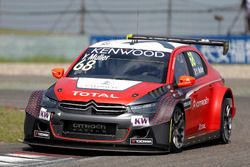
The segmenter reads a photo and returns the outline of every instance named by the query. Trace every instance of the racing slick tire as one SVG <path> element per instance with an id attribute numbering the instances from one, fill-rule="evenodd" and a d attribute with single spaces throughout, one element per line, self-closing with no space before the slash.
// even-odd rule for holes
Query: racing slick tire
<path id="1" fill-rule="evenodd" d="M 170 140 L 170 152 L 174 153 L 178 153 L 182 151 L 184 145 L 185 131 L 185 117 L 184 113 L 180 107 L 176 106 L 173 113 L 170 123 L 170 135 L 171 133 Z"/>
<path id="2" fill-rule="evenodd" d="M 221 122 L 220 135 L 219 142 L 223 144 L 226 144 L 230 142 L 230 138 L 232 130 L 232 108 L 231 101 L 233 101 L 229 98 L 225 98 L 223 101 L 222 105 L 221 118 Z"/>

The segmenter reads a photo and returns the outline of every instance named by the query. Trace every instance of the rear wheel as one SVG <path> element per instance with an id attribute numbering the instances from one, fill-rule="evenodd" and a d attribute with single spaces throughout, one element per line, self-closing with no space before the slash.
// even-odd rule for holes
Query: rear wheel
<path id="1" fill-rule="evenodd" d="M 170 124 L 171 122 L 171 129 L 170 127 L 171 132 L 170 145 L 170 151 L 173 152 L 178 153 L 176 152 L 181 152 L 184 144 L 185 130 L 185 119 L 184 112 L 180 109 L 182 108 L 177 107 L 175 108 Z"/>
<path id="2" fill-rule="evenodd" d="M 226 97 L 223 101 L 221 115 L 221 122 L 220 137 L 219 139 L 221 143 L 225 144 L 229 143 L 232 130 L 232 110 L 231 99 L 227 98 Z"/>

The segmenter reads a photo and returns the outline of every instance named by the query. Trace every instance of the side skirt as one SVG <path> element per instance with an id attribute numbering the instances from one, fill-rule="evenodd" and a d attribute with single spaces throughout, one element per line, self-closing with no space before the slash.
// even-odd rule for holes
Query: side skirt
<path id="1" fill-rule="evenodd" d="M 213 140 L 219 138 L 220 136 L 220 131 L 216 131 L 214 132 L 213 132 L 206 134 L 198 136 L 190 137 L 188 138 L 190 139 L 186 139 L 185 142 L 184 146 L 186 146 L 184 147 L 200 143 L 207 141 Z"/>

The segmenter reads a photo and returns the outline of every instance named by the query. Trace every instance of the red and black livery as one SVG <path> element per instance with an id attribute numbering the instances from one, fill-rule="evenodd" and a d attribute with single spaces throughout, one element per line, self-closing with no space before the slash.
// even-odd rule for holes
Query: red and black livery
<path id="1" fill-rule="evenodd" d="M 66 72 L 61 68 L 52 69 L 52 75 L 59 79 L 47 90 L 33 92 L 26 108 L 26 116 L 24 128 L 25 137 L 24 142 L 33 147 L 40 146 L 94 150 L 146 152 L 165 152 L 169 151 L 180 152 L 183 147 L 200 142 L 211 140 L 217 140 L 222 143 L 229 143 L 232 127 L 232 120 L 236 112 L 232 90 L 224 85 L 224 80 L 216 70 L 211 66 L 200 52 L 188 44 L 223 46 L 223 53 L 226 54 L 229 42 L 214 40 L 170 38 L 150 36 L 128 35 L 126 40 L 103 41 L 92 45 L 79 55 Z"/>

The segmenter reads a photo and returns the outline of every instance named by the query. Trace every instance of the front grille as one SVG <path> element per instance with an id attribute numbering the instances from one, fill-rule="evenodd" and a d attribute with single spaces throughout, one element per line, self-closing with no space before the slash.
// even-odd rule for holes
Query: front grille
<path id="1" fill-rule="evenodd" d="M 63 101 L 59 103 L 59 108 L 65 111 L 72 111 L 79 112 L 80 110 L 80 113 L 92 115 L 119 115 L 124 113 L 127 112 L 127 107 L 122 105 L 112 104 L 101 103 L 97 103 L 93 101 L 87 102 L 79 102 L 67 101 Z"/>

